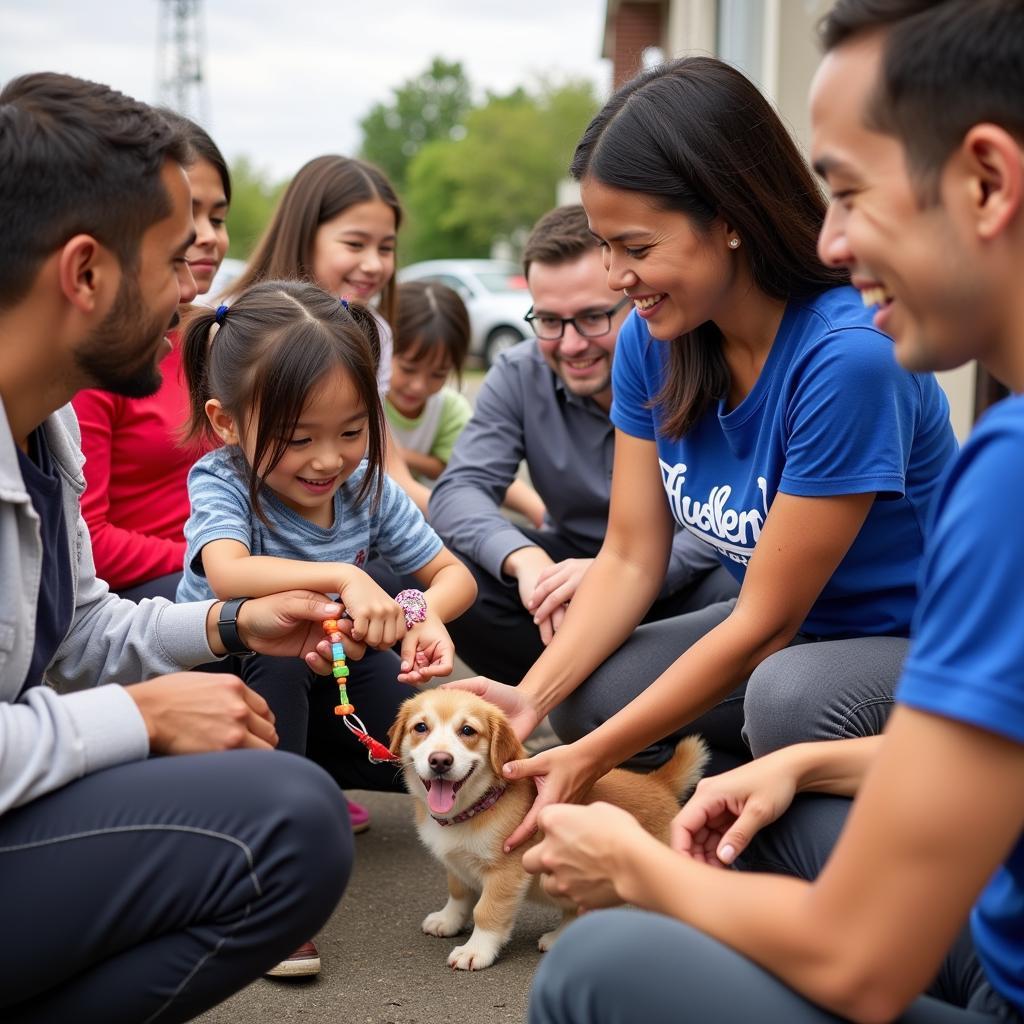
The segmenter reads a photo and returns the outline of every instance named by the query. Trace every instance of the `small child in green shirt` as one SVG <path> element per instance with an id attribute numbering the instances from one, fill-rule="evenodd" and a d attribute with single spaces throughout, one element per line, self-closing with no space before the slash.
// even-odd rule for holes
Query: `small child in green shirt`
<path id="1" fill-rule="evenodd" d="M 446 383 L 453 372 L 458 380 L 469 350 L 470 328 L 468 313 L 460 296 L 452 289 L 440 283 L 415 281 L 401 284 L 396 288 L 396 311 L 390 388 L 384 405 L 386 416 L 410 471 L 421 481 L 434 481 L 446 466 L 458 437 L 473 413 L 467 398 Z M 521 481 L 513 481 L 506 494 L 505 505 L 525 516 L 537 528 L 543 525 L 544 505 L 536 491 Z"/>

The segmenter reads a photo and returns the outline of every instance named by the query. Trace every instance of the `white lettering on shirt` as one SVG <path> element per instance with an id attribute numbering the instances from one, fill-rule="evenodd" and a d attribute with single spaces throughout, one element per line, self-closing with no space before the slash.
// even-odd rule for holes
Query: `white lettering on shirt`
<path id="1" fill-rule="evenodd" d="M 763 476 L 756 477 L 761 500 L 761 508 L 738 510 L 729 505 L 733 487 L 728 484 L 713 485 L 710 489 L 705 502 L 684 493 L 687 469 L 685 464 L 670 465 L 659 458 L 665 489 L 674 518 L 681 525 L 712 546 L 729 559 L 747 565 L 758 540 L 768 512 L 767 481 Z"/>

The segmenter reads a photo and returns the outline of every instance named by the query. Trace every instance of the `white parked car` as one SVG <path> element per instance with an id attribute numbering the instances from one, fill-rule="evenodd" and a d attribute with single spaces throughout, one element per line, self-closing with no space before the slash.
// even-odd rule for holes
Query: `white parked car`
<path id="1" fill-rule="evenodd" d="M 471 325 L 470 354 L 480 358 L 489 367 L 500 352 L 534 334 L 523 319 L 531 305 L 531 298 L 520 267 L 511 261 L 484 259 L 439 259 L 412 264 L 399 270 L 396 277 L 399 282 L 418 280 L 434 281 L 447 285 L 460 294 L 467 306 Z"/>
<path id="2" fill-rule="evenodd" d="M 216 299 L 222 295 L 243 272 L 246 266 L 246 262 L 237 258 L 226 257 L 222 262 L 214 278 L 208 293 L 198 297 L 196 301 L 208 305 L 212 305 Z"/>

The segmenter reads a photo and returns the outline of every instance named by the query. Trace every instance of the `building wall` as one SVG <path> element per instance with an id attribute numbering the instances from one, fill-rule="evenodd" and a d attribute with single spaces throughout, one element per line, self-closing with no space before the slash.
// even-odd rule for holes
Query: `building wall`
<path id="1" fill-rule="evenodd" d="M 610 4 L 606 17 L 606 29 L 603 55 L 612 60 L 612 88 L 616 89 L 634 76 L 642 69 L 644 52 L 650 48 L 663 49 L 665 34 L 665 21 L 668 9 L 667 0 L 618 0 Z"/>
<path id="2" fill-rule="evenodd" d="M 778 56 L 775 69 L 775 78 L 766 91 L 790 127 L 805 153 L 809 149 L 810 129 L 808 106 L 809 86 L 821 57 L 817 42 L 815 28 L 817 21 L 831 5 L 829 0 L 778 0 L 777 43 Z"/>

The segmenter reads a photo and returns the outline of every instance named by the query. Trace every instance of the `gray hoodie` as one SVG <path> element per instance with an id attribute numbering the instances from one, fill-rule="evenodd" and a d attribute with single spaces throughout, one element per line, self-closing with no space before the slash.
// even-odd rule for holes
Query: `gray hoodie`
<path id="1" fill-rule="evenodd" d="M 107 585 L 96 577 L 88 532 L 78 504 L 85 484 L 78 426 L 70 405 L 46 419 L 43 430 L 61 479 L 74 591 L 74 612 L 71 625 L 46 673 L 48 685 L 32 687 L 19 697 L 34 648 L 35 620 L 43 556 L 38 518 L 20 473 L 16 449 L 4 408 L 0 401 L 0 814 L 104 767 L 146 758 L 149 752 L 147 732 L 141 715 L 123 685 L 216 659 L 206 640 L 205 620 L 211 601 L 178 606 L 159 599 L 135 604 L 110 594 Z"/>

